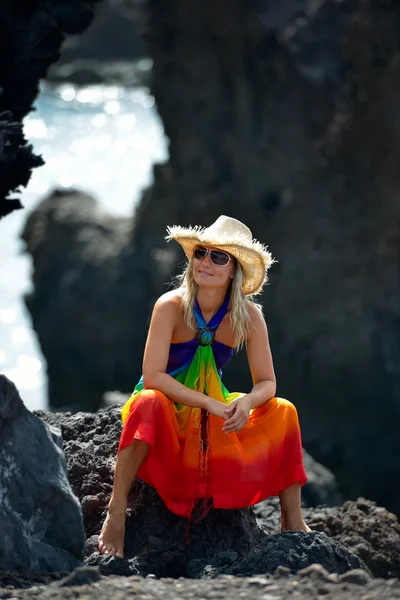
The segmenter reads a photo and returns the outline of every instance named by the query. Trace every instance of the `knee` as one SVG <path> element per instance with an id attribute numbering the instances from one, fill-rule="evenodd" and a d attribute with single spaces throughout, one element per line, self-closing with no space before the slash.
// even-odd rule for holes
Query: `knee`
<path id="1" fill-rule="evenodd" d="M 143 421 L 150 419 L 159 412 L 165 413 L 166 408 L 169 402 L 168 398 L 159 390 L 147 389 L 141 391 L 131 398 L 122 409 L 122 413 L 121 415 L 123 423 L 125 423 L 129 420 L 138 418 Z"/>
<path id="2" fill-rule="evenodd" d="M 288 415 L 292 415 L 297 418 L 297 410 L 294 404 L 286 399 L 277 397 L 275 399 L 277 403 L 277 405 L 280 409 L 285 411 Z"/>
<path id="3" fill-rule="evenodd" d="M 145 398 L 149 400 L 149 401 L 153 401 L 157 399 L 161 396 L 161 397 L 165 395 L 160 391 L 156 389 L 152 389 L 148 388 L 150 389 L 144 389 L 140 392 L 141 396 L 141 398 Z"/>
<path id="4" fill-rule="evenodd" d="M 144 405 L 150 406 L 154 409 L 156 409 L 163 405 L 166 405 L 169 401 L 165 394 L 158 390 L 154 389 L 145 389 L 140 393 L 140 397 L 141 401 Z"/>

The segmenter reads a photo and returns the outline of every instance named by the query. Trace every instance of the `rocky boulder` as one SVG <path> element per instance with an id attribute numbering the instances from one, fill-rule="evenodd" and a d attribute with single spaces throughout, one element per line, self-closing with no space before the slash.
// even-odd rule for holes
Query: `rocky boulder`
<path id="1" fill-rule="evenodd" d="M 33 327 L 44 332 L 41 341 L 42 350 L 48 356 L 47 367 L 49 381 L 48 390 L 51 406 L 60 410 L 97 410 L 105 389 L 115 389 L 116 381 L 125 380 L 124 389 L 129 390 L 137 383 L 132 381 L 132 367 L 139 352 L 139 338 L 137 330 L 143 335 L 144 319 L 143 325 L 131 327 L 122 317 L 129 309 L 132 315 L 139 314 L 144 302 L 144 289 L 137 284 L 134 299 L 128 294 L 115 294 L 115 290 L 123 281 L 124 276 L 121 266 L 121 256 L 125 255 L 132 229 L 132 220 L 112 217 L 103 212 L 93 198 L 76 190 L 58 190 L 51 195 L 40 206 L 34 217 L 27 220 L 24 235 L 28 241 L 29 252 L 43 264 L 35 272 L 34 279 L 40 283 L 36 288 L 36 292 L 26 299 L 33 316 Z M 42 261 L 46 262 L 49 250 L 54 259 L 53 266 L 49 270 Z M 121 341 L 118 354 L 113 353 L 117 339 Z M 60 386 L 66 370 L 71 376 Z M 117 314 L 122 315 L 117 326 L 114 318 Z M 125 280 L 126 289 L 131 289 L 131 281 Z M 126 260 L 136 261 L 135 256 L 126 256 Z M 74 374 L 80 370 L 83 376 L 76 378 Z M 94 344 L 97 348 L 95 361 L 93 357 Z M 100 269 L 103 274 L 101 283 L 98 279 Z M 104 311 L 100 324 L 97 316 Z M 45 322 L 46 333 L 40 325 Z"/>
<path id="2" fill-rule="evenodd" d="M 378 506 L 374 503 L 360 497 L 356 502 L 346 502 L 340 507 L 319 507 L 311 511 L 306 509 L 306 517 L 310 526 L 313 530 L 320 531 L 335 539 L 358 555 L 370 569 L 374 576 L 384 578 L 400 578 L 400 522 L 397 516 Z"/>
<path id="3" fill-rule="evenodd" d="M 81 506 L 70 488 L 60 433 L 58 429 L 48 425 L 25 408 L 13 383 L 4 376 L 0 376 L 0 570 L 26 569 L 39 572 L 49 572 L 70 571 L 82 562 L 84 551 L 84 535 Z"/>
<path id="4" fill-rule="evenodd" d="M 397 516 L 372 502 L 362 498 L 352 502 L 346 501 L 342 506 L 334 507 L 321 506 L 310 508 L 304 507 L 303 512 L 306 521 L 313 530 L 326 533 L 329 537 L 335 539 L 356 554 L 370 570 L 375 577 L 392 578 L 400 578 L 400 522 Z M 276 498 L 271 498 L 255 506 L 255 511 L 258 521 L 262 526 L 264 530 L 272 534 L 276 532 L 279 526 L 279 504 Z"/>

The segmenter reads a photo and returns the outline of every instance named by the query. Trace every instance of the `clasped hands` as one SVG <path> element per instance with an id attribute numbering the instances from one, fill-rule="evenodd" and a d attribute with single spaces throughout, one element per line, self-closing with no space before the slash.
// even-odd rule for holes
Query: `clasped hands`
<path id="1" fill-rule="evenodd" d="M 217 400 L 208 397 L 208 402 L 207 409 L 210 413 L 225 419 L 225 421 L 222 427 L 222 431 L 226 433 L 231 433 L 240 431 L 247 423 L 249 419 L 249 415 L 251 408 L 251 403 L 248 393 L 232 401 L 229 406 Z"/>

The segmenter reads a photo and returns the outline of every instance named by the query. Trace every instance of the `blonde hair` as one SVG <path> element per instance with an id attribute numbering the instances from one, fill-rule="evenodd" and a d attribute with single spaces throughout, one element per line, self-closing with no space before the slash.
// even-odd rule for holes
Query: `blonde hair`
<path id="1" fill-rule="evenodd" d="M 238 261 L 236 261 L 235 274 L 230 287 L 230 323 L 233 331 L 235 348 L 239 350 L 245 342 L 249 331 L 250 319 L 249 306 L 252 304 L 262 311 L 261 306 L 255 303 L 245 296 L 242 290 L 244 279 L 244 270 Z M 193 310 L 198 288 L 193 276 L 193 259 L 190 258 L 185 269 L 177 279 L 177 284 L 182 290 L 182 304 L 184 312 L 184 318 L 185 322 L 191 329 L 195 330 L 195 320 L 193 314 Z"/>

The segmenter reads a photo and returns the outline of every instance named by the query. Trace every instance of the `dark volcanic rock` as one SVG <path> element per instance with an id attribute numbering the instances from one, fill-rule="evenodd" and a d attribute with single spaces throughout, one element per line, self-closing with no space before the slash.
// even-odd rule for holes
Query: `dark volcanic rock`
<path id="1" fill-rule="evenodd" d="M 40 344 L 47 361 L 49 382 L 48 394 L 50 406 L 59 410 L 97 410 L 106 391 L 118 389 L 130 393 L 139 379 L 148 317 L 153 301 L 148 291 L 153 285 L 152 280 L 158 278 L 158 271 L 151 272 L 152 256 L 143 257 L 134 251 L 130 243 L 133 227 L 131 220 L 113 218 L 103 212 L 92 198 L 75 190 L 55 191 L 42 201 L 28 219 L 23 234 L 28 250 L 32 254 L 35 265 L 33 275 L 35 291 L 27 297 L 27 305 L 33 317 L 33 327 L 40 332 Z M 165 278 L 169 280 L 168 265 L 164 260 Z M 47 261 L 48 256 L 52 256 L 52 267 Z M 115 293 L 122 286 L 123 293 Z M 64 380 L 67 371 L 70 375 Z"/>
<path id="2" fill-rule="evenodd" d="M 28 588 L 32 586 L 44 587 L 55 581 L 59 581 L 70 574 L 65 572 L 47 573 L 38 573 L 24 568 L 20 568 L 16 570 L 4 570 L 0 569 L 0 594 L 0 598 L 9 597 L 4 595 L 7 592 L 1 592 L 2 588 L 7 588 L 10 595 L 12 591 L 10 590 Z"/>
<path id="3" fill-rule="evenodd" d="M 60 434 L 58 430 L 45 424 L 25 408 L 13 383 L 0 374 L 0 570 L 25 568 L 31 571 L 46 572 L 70 571 L 79 565 L 83 557 L 84 537 L 81 508 L 76 497 L 72 494 L 68 479 Z"/>
<path id="4" fill-rule="evenodd" d="M 197 540 L 191 539 L 187 547 L 183 541 L 183 532 L 175 540 L 155 538 L 147 538 L 147 548 L 136 555 L 128 553 L 123 560 L 93 552 L 86 560 L 87 565 L 98 566 L 103 575 L 146 575 L 153 574 L 157 577 L 167 577 L 214 578 L 221 574 L 230 574 L 240 577 L 262 574 L 273 573 L 280 567 L 294 573 L 316 562 L 332 573 L 343 573 L 353 569 L 365 568 L 364 563 L 347 548 L 324 534 L 296 532 L 289 532 L 272 535 L 261 535 L 261 541 L 244 549 L 244 542 L 249 542 L 247 526 L 249 522 L 255 524 L 254 518 L 246 523 L 241 523 L 240 515 L 234 514 L 225 515 L 225 527 L 223 511 L 216 511 L 211 520 L 207 516 L 205 523 L 199 522 Z M 94 545 L 97 540 L 96 535 L 90 543 Z M 238 553 L 237 548 L 240 543 L 242 551 Z M 202 542 L 199 547 L 198 541 Z M 135 524 L 137 529 L 137 518 Z"/>
<path id="5" fill-rule="evenodd" d="M 43 161 L 40 157 L 33 154 L 31 146 L 27 144 L 25 137 L 24 139 L 22 124 L 15 119 L 10 111 L 0 111 L 0 218 L 10 213 L 16 209 L 23 208 L 19 199 L 13 195 L 21 185 L 26 187 L 31 175 L 32 169 L 42 165 Z M 2 89 L 0 86 L 0 106 L 1 104 L 1 93 Z"/>
<path id="6" fill-rule="evenodd" d="M 365 563 L 375 577 L 395 577 L 400 578 L 400 523 L 398 517 L 372 502 L 359 497 L 356 502 L 346 502 L 343 506 L 330 508 L 325 506 L 303 509 L 305 520 L 314 531 L 321 531 L 350 549 Z M 278 530 L 280 516 L 278 499 L 271 498 L 255 506 L 256 517 L 264 530 L 273 533 Z"/>
<path id="7" fill-rule="evenodd" d="M 25 186 L 29 180 L 32 169 L 41 165 L 43 160 L 33 154 L 31 146 L 27 145 L 22 130 L 22 120 L 32 108 L 32 104 L 38 92 L 39 80 L 44 77 L 50 64 L 58 59 L 60 48 L 66 33 L 75 34 L 82 32 L 92 20 L 95 6 L 99 0 L 62 0 L 55 2 L 51 0 L 38 0 L 34 2 L 16 2 L 12 0 L 2 0 L 0 7 L 0 167 L 0 218 L 21 206 L 20 201 L 14 196 L 19 190 L 19 186 Z"/>
<path id="8" fill-rule="evenodd" d="M 347 502 L 341 507 L 332 508 L 320 507 L 312 511 L 306 511 L 310 527 L 314 530 L 322 531 L 342 544 L 349 548 L 363 560 L 375 577 L 395 577 L 400 579 L 400 523 L 398 518 L 373 502 L 361 498 L 354 502 Z"/>
<path id="9" fill-rule="evenodd" d="M 309 534 L 302 532 L 286 532 L 268 536 L 257 546 L 251 549 L 242 561 L 238 561 L 230 568 L 222 570 L 221 566 L 214 570 L 218 573 L 226 572 L 239 576 L 249 576 L 255 574 L 273 573 L 280 567 L 287 568 L 292 572 L 296 572 L 315 563 L 322 565 L 328 572 L 341 573 L 364 565 L 353 553 L 339 543 L 326 536 L 313 533 Z"/>
<path id="10" fill-rule="evenodd" d="M 50 252 L 54 259 L 53 268 L 38 268 L 34 275 L 35 281 L 41 281 L 36 293 L 28 298 L 27 303 L 33 315 L 33 327 L 41 329 L 40 321 L 44 317 L 50 327 L 41 340 L 42 349 L 48 357 L 49 395 L 53 407 L 77 410 L 82 407 L 92 411 L 98 407 L 105 388 L 114 389 L 114 382 L 130 372 L 134 353 L 135 329 L 130 336 L 123 317 L 115 330 L 114 314 L 123 315 L 126 310 L 125 303 L 134 300 L 130 306 L 132 312 L 136 312 L 143 301 L 142 289 L 137 285 L 136 299 L 114 293 L 121 281 L 121 253 L 124 254 L 131 230 L 131 220 L 114 218 L 105 214 L 91 197 L 74 190 L 56 192 L 43 202 L 26 223 L 24 234 L 30 252 L 39 262 Z M 120 365 L 113 351 L 118 339 L 122 340 L 128 332 L 127 340 L 120 347 L 121 355 L 125 355 L 124 363 Z M 93 360 L 92 355 L 93 343 L 97 348 L 96 353 L 102 364 L 92 371 Z M 61 388 L 58 382 L 62 379 L 65 369 L 72 374 Z M 79 368 L 85 376 L 75 380 L 72 376 Z M 103 273 L 102 284 L 97 279 L 100 269 Z M 98 313 L 105 311 L 100 324 L 98 320 Z M 85 381 L 86 373 L 90 373 L 90 381 Z M 135 386 L 130 375 L 130 386 Z M 63 343 L 56 342 L 58 337 Z"/>

